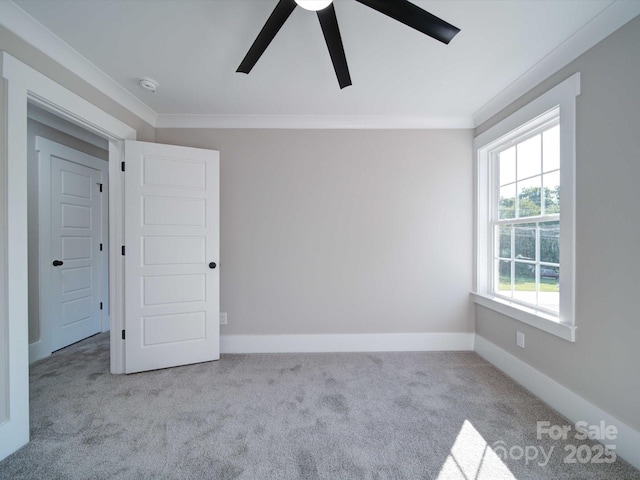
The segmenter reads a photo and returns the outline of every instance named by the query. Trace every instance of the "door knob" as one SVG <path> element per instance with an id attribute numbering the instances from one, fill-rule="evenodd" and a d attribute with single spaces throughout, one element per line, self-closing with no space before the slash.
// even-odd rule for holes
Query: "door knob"
<path id="1" fill-rule="evenodd" d="M 53 264 L 54 267 L 63 265 L 63 261 L 58 260 L 54 260 L 52 264 Z"/>
<path id="2" fill-rule="evenodd" d="M 215 262 L 210 262 L 209 264 L 209 268 L 211 269 L 215 269 L 217 265 L 216 264 Z"/>

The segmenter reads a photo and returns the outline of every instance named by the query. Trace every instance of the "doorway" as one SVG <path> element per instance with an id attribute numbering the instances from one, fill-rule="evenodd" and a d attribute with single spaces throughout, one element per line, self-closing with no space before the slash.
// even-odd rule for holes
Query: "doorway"
<path id="1" fill-rule="evenodd" d="M 30 103 L 27 107 L 27 149 L 29 254 L 29 363 L 49 356 L 54 351 L 92 335 L 109 330 L 108 271 L 108 141 Z"/>
<path id="2" fill-rule="evenodd" d="M 0 296 L 0 332 L 4 341 L 0 356 L 0 460 L 29 441 L 29 381 L 28 374 L 29 352 L 28 323 L 28 244 L 27 131 L 27 106 L 29 102 L 107 140 L 109 144 L 109 176 L 111 191 L 109 198 L 109 209 L 111 213 L 109 220 L 109 282 L 112 350 L 111 361 L 111 373 L 124 373 L 124 352 L 113 331 L 122 329 L 123 265 L 121 259 L 116 259 L 116 244 L 122 244 L 123 230 L 123 203 L 119 169 L 126 139 L 136 140 L 136 130 L 112 116 L 5 52 L 0 52 L 0 71 L 4 84 L 4 95 L 0 96 L 0 107 L 4 114 L 0 118 L 0 141 L 5 147 L 0 154 L 0 182 L 6 189 L 0 200 Z"/>

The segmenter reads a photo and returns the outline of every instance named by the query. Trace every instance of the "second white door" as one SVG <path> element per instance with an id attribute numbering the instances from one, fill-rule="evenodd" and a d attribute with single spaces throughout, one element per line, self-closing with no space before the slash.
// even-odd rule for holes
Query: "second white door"
<path id="1" fill-rule="evenodd" d="M 103 220 L 102 216 L 103 188 L 106 162 L 78 151 L 45 139 L 37 138 L 37 148 L 40 154 L 40 166 L 42 178 L 50 177 L 50 193 L 41 192 L 41 218 L 48 216 L 49 226 L 44 221 L 40 226 L 50 232 L 50 240 L 41 249 L 41 267 L 44 271 L 43 279 L 51 279 L 41 285 L 41 320 L 43 336 L 49 332 L 51 340 L 51 352 L 101 332 L 101 309 L 104 305 L 102 290 L 103 246 Z"/>

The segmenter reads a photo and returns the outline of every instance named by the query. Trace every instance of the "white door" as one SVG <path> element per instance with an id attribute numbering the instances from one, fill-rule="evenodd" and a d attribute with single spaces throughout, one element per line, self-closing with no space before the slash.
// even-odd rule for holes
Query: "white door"
<path id="1" fill-rule="evenodd" d="M 107 254 L 103 246 L 103 202 L 107 202 L 103 188 L 106 183 L 106 162 L 78 151 L 39 137 L 36 142 L 40 158 L 41 178 L 50 178 L 49 189 L 40 192 L 41 242 L 41 335 L 51 338 L 50 351 L 54 351 L 101 332 L 102 282 L 103 256 Z"/>
<path id="2" fill-rule="evenodd" d="M 125 170 L 124 174 L 125 206 L 125 245 L 123 250 L 125 265 L 125 372 L 130 373 L 214 360 L 219 359 L 219 178 L 219 153 L 215 151 L 131 141 L 125 143 Z"/>

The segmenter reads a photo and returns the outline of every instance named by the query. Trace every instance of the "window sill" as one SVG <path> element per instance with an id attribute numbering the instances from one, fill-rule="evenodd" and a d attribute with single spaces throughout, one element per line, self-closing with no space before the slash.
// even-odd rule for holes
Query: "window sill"
<path id="1" fill-rule="evenodd" d="M 575 326 L 560 322 L 554 317 L 545 313 L 496 297 L 489 295 L 472 292 L 472 298 L 475 303 L 483 306 L 492 310 L 561 338 L 570 342 L 575 342 Z"/>

